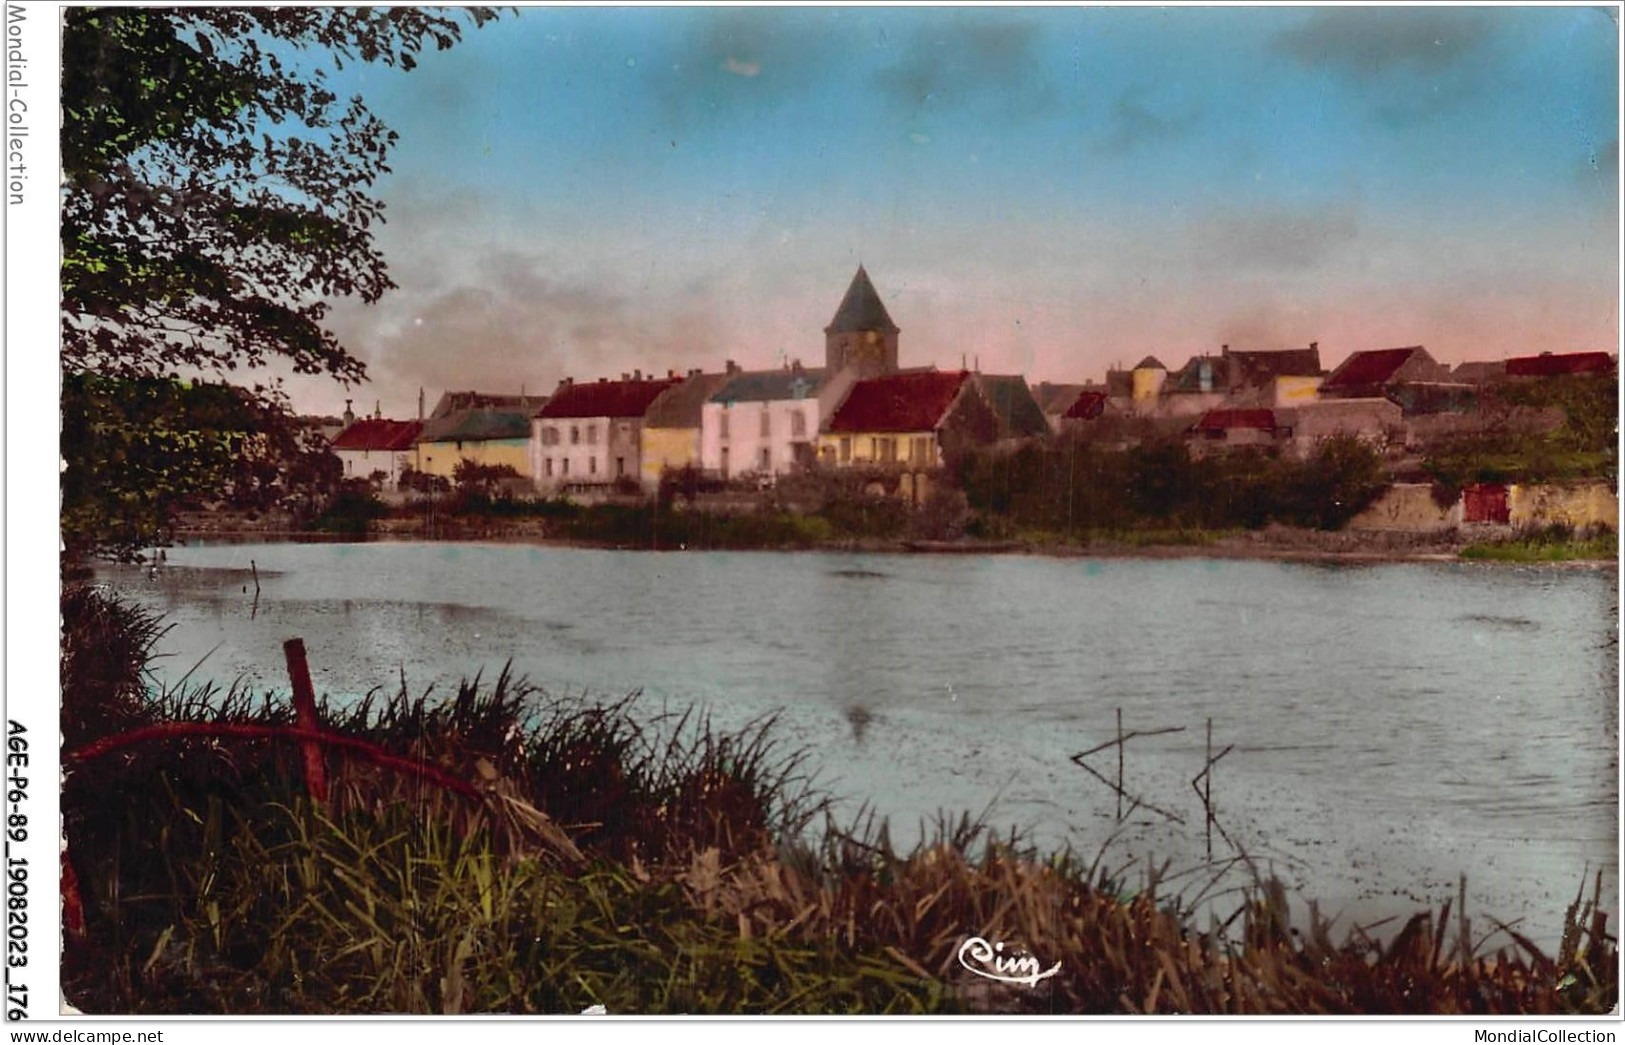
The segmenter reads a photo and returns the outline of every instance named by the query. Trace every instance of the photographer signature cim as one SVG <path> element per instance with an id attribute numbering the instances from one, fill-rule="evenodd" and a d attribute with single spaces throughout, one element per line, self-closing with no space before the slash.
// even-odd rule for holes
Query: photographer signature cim
<path id="1" fill-rule="evenodd" d="M 1039 981 L 1055 975 L 1061 967 L 1061 962 L 1041 971 L 1041 962 L 1031 954 L 1006 955 L 1004 943 L 992 943 L 980 936 L 973 936 L 962 944 L 958 953 L 958 960 L 962 967 L 976 975 L 999 982 L 1036 986 Z"/>

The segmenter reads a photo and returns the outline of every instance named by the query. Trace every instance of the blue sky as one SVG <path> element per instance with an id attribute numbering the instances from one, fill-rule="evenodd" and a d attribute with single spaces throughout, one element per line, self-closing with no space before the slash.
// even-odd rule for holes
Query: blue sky
<path id="1" fill-rule="evenodd" d="M 341 409 L 345 394 L 399 416 L 415 411 L 417 388 L 549 389 L 559 378 L 822 358 L 822 331 L 861 259 L 900 326 L 903 363 L 955 366 L 963 356 L 1037 380 L 1082 380 L 1153 353 L 1171 366 L 1221 345 L 1279 349 L 1318 341 L 1328 365 L 1359 349 L 1421 343 L 1447 362 L 1547 351 L 1615 349 L 1618 338 L 1618 31 L 1610 10 L 1590 8 L 1372 9 L 933 8 L 527 8 L 476 31 L 411 72 L 345 69 L 335 86 L 359 93 L 402 137 L 381 190 L 390 218 L 380 237 L 400 289 L 375 308 L 341 307 L 334 321 L 375 379 L 355 393 L 308 382 L 293 386 L 301 406 Z"/>

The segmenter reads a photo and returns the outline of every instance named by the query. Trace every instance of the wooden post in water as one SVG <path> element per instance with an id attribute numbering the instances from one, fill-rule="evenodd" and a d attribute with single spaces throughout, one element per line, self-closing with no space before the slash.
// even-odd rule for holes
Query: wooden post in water
<path id="1" fill-rule="evenodd" d="M 1116 820 L 1120 824 L 1124 816 L 1122 808 L 1124 780 L 1124 743 L 1122 723 L 1122 710 L 1119 706 L 1116 710 L 1117 736 L 1117 807 Z"/>
<path id="2" fill-rule="evenodd" d="M 260 586 L 257 571 L 257 565 L 253 559 L 251 559 L 251 568 L 254 584 L 256 600 L 260 592 Z"/>
<path id="3" fill-rule="evenodd" d="M 1212 720 L 1209 716 L 1206 721 L 1206 753 L 1204 791 L 1204 804 L 1206 828 L 1206 841 L 1207 858 L 1210 864 L 1212 860 L 1212 840 L 1213 814 L 1211 800 L 1212 769 L 1213 765 L 1212 750 Z"/>
<path id="4" fill-rule="evenodd" d="M 284 652 L 292 686 L 297 726 L 303 730 L 318 731 L 320 727 L 304 644 L 301 638 L 291 638 L 284 643 Z M 325 804 L 327 798 L 327 785 L 323 752 L 320 744 L 312 740 L 301 741 L 307 790 L 314 801 Z"/>

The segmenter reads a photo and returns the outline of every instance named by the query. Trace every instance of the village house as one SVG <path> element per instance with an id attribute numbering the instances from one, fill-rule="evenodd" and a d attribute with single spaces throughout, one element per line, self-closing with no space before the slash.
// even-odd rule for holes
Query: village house
<path id="1" fill-rule="evenodd" d="M 1279 425 L 1274 410 L 1266 408 L 1223 408 L 1209 410 L 1187 429 L 1186 438 L 1189 451 L 1194 460 L 1220 452 L 1239 449 L 1266 449 L 1279 447 L 1292 433 Z"/>
<path id="2" fill-rule="evenodd" d="M 1523 379 L 1585 374 L 1603 376 L 1611 375 L 1615 367 L 1615 359 L 1606 352 L 1590 352 L 1559 354 L 1544 351 L 1538 355 L 1512 358 L 1505 361 L 1505 373 L 1508 378 Z"/>
<path id="3" fill-rule="evenodd" d="M 1329 399 L 1276 409 L 1274 413 L 1284 451 L 1302 458 L 1312 454 L 1321 441 L 1339 435 L 1352 436 L 1379 448 L 1402 431 L 1402 410 L 1398 404 L 1383 398 Z"/>
<path id="4" fill-rule="evenodd" d="M 620 482 L 638 483 L 641 476 L 642 436 L 645 415 L 657 398 L 684 378 L 645 379 L 639 370 L 618 380 L 576 383 L 567 377 L 531 421 L 529 447 L 531 475 L 538 489 L 548 493 L 612 486 Z"/>
<path id="5" fill-rule="evenodd" d="M 643 419 L 640 470 L 640 481 L 646 492 L 658 490 L 663 475 L 668 471 L 702 467 L 702 434 L 703 412 L 706 401 L 732 378 L 728 372 L 708 374 L 694 368 L 679 382 L 670 386 L 653 401 Z"/>
<path id="6" fill-rule="evenodd" d="M 1326 376 L 1319 359 L 1318 342 L 1312 342 L 1306 349 L 1270 350 L 1233 350 L 1227 345 L 1221 346 L 1220 360 L 1224 371 L 1224 388 L 1232 406 L 1255 405 L 1281 407 L 1315 400 Z"/>
<path id="7" fill-rule="evenodd" d="M 470 391 L 444 393 L 416 439 L 414 467 L 420 472 L 449 480 L 454 478 L 456 467 L 465 460 L 477 465 L 492 467 L 511 466 L 520 477 L 529 477 L 529 417 L 549 400 L 544 396 L 479 393 Z"/>
<path id="8" fill-rule="evenodd" d="M 1352 354 L 1329 375 L 1321 385 L 1320 394 L 1322 398 L 1393 398 L 1403 385 L 1419 383 L 1450 383 L 1449 368 L 1436 362 L 1421 345 L 1401 348 L 1358 351 Z"/>
<path id="9" fill-rule="evenodd" d="M 946 455 L 971 445 L 988 445 L 998 438 L 999 422 L 991 406 L 984 399 L 974 375 L 967 371 L 910 371 L 857 381 L 835 412 L 819 442 L 819 462 L 837 468 L 864 467 L 923 473 L 942 466 Z"/>
<path id="10" fill-rule="evenodd" d="M 1000 375 L 977 373 L 975 377 L 984 398 L 993 411 L 998 423 L 997 441 L 1001 443 L 1013 443 L 1047 434 L 1050 430 L 1050 425 L 1024 377 L 1018 374 Z"/>
<path id="11" fill-rule="evenodd" d="M 798 360 L 778 370 L 743 372 L 730 367 L 729 380 L 706 401 L 703 408 L 701 461 L 705 471 L 726 479 L 748 474 L 768 476 L 810 466 L 815 462 L 818 435 L 822 425 L 856 380 L 858 367 L 847 367 L 836 371 L 803 368 Z"/>
<path id="12" fill-rule="evenodd" d="M 402 474 L 413 465 L 416 441 L 423 428 L 423 421 L 399 421 L 377 417 L 356 419 L 346 403 L 347 424 L 332 440 L 329 447 L 342 463 L 344 478 L 374 480 L 392 486 L 398 484 Z"/>
<path id="13" fill-rule="evenodd" d="M 1064 422 L 1081 397 L 1087 393 L 1096 395 L 1103 406 L 1106 396 L 1105 384 L 1081 383 L 1061 383 L 1041 382 L 1030 390 L 1052 432 L 1059 432 L 1065 427 Z"/>

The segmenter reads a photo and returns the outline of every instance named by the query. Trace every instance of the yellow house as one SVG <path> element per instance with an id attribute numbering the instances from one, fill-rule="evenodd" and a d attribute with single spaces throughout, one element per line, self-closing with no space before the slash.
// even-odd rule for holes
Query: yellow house
<path id="1" fill-rule="evenodd" d="M 415 448 L 416 470 L 432 475 L 451 479 L 458 464 L 465 459 L 486 466 L 509 465 L 521 476 L 530 476 L 529 448 L 530 418 L 527 412 L 482 409 L 457 411 L 441 423 L 427 422 Z"/>
<path id="2" fill-rule="evenodd" d="M 641 434 L 640 483 L 647 492 L 657 489 L 664 471 L 701 467 L 703 404 L 733 376 L 729 373 L 705 374 L 693 369 L 682 382 L 667 389 L 650 406 L 644 418 Z"/>
<path id="3" fill-rule="evenodd" d="M 979 393 L 969 371 L 897 373 L 856 382 L 819 438 L 819 462 L 831 467 L 880 466 L 916 471 L 938 468 L 944 463 L 944 453 L 962 445 L 992 443 L 998 436 L 998 417 Z"/>

